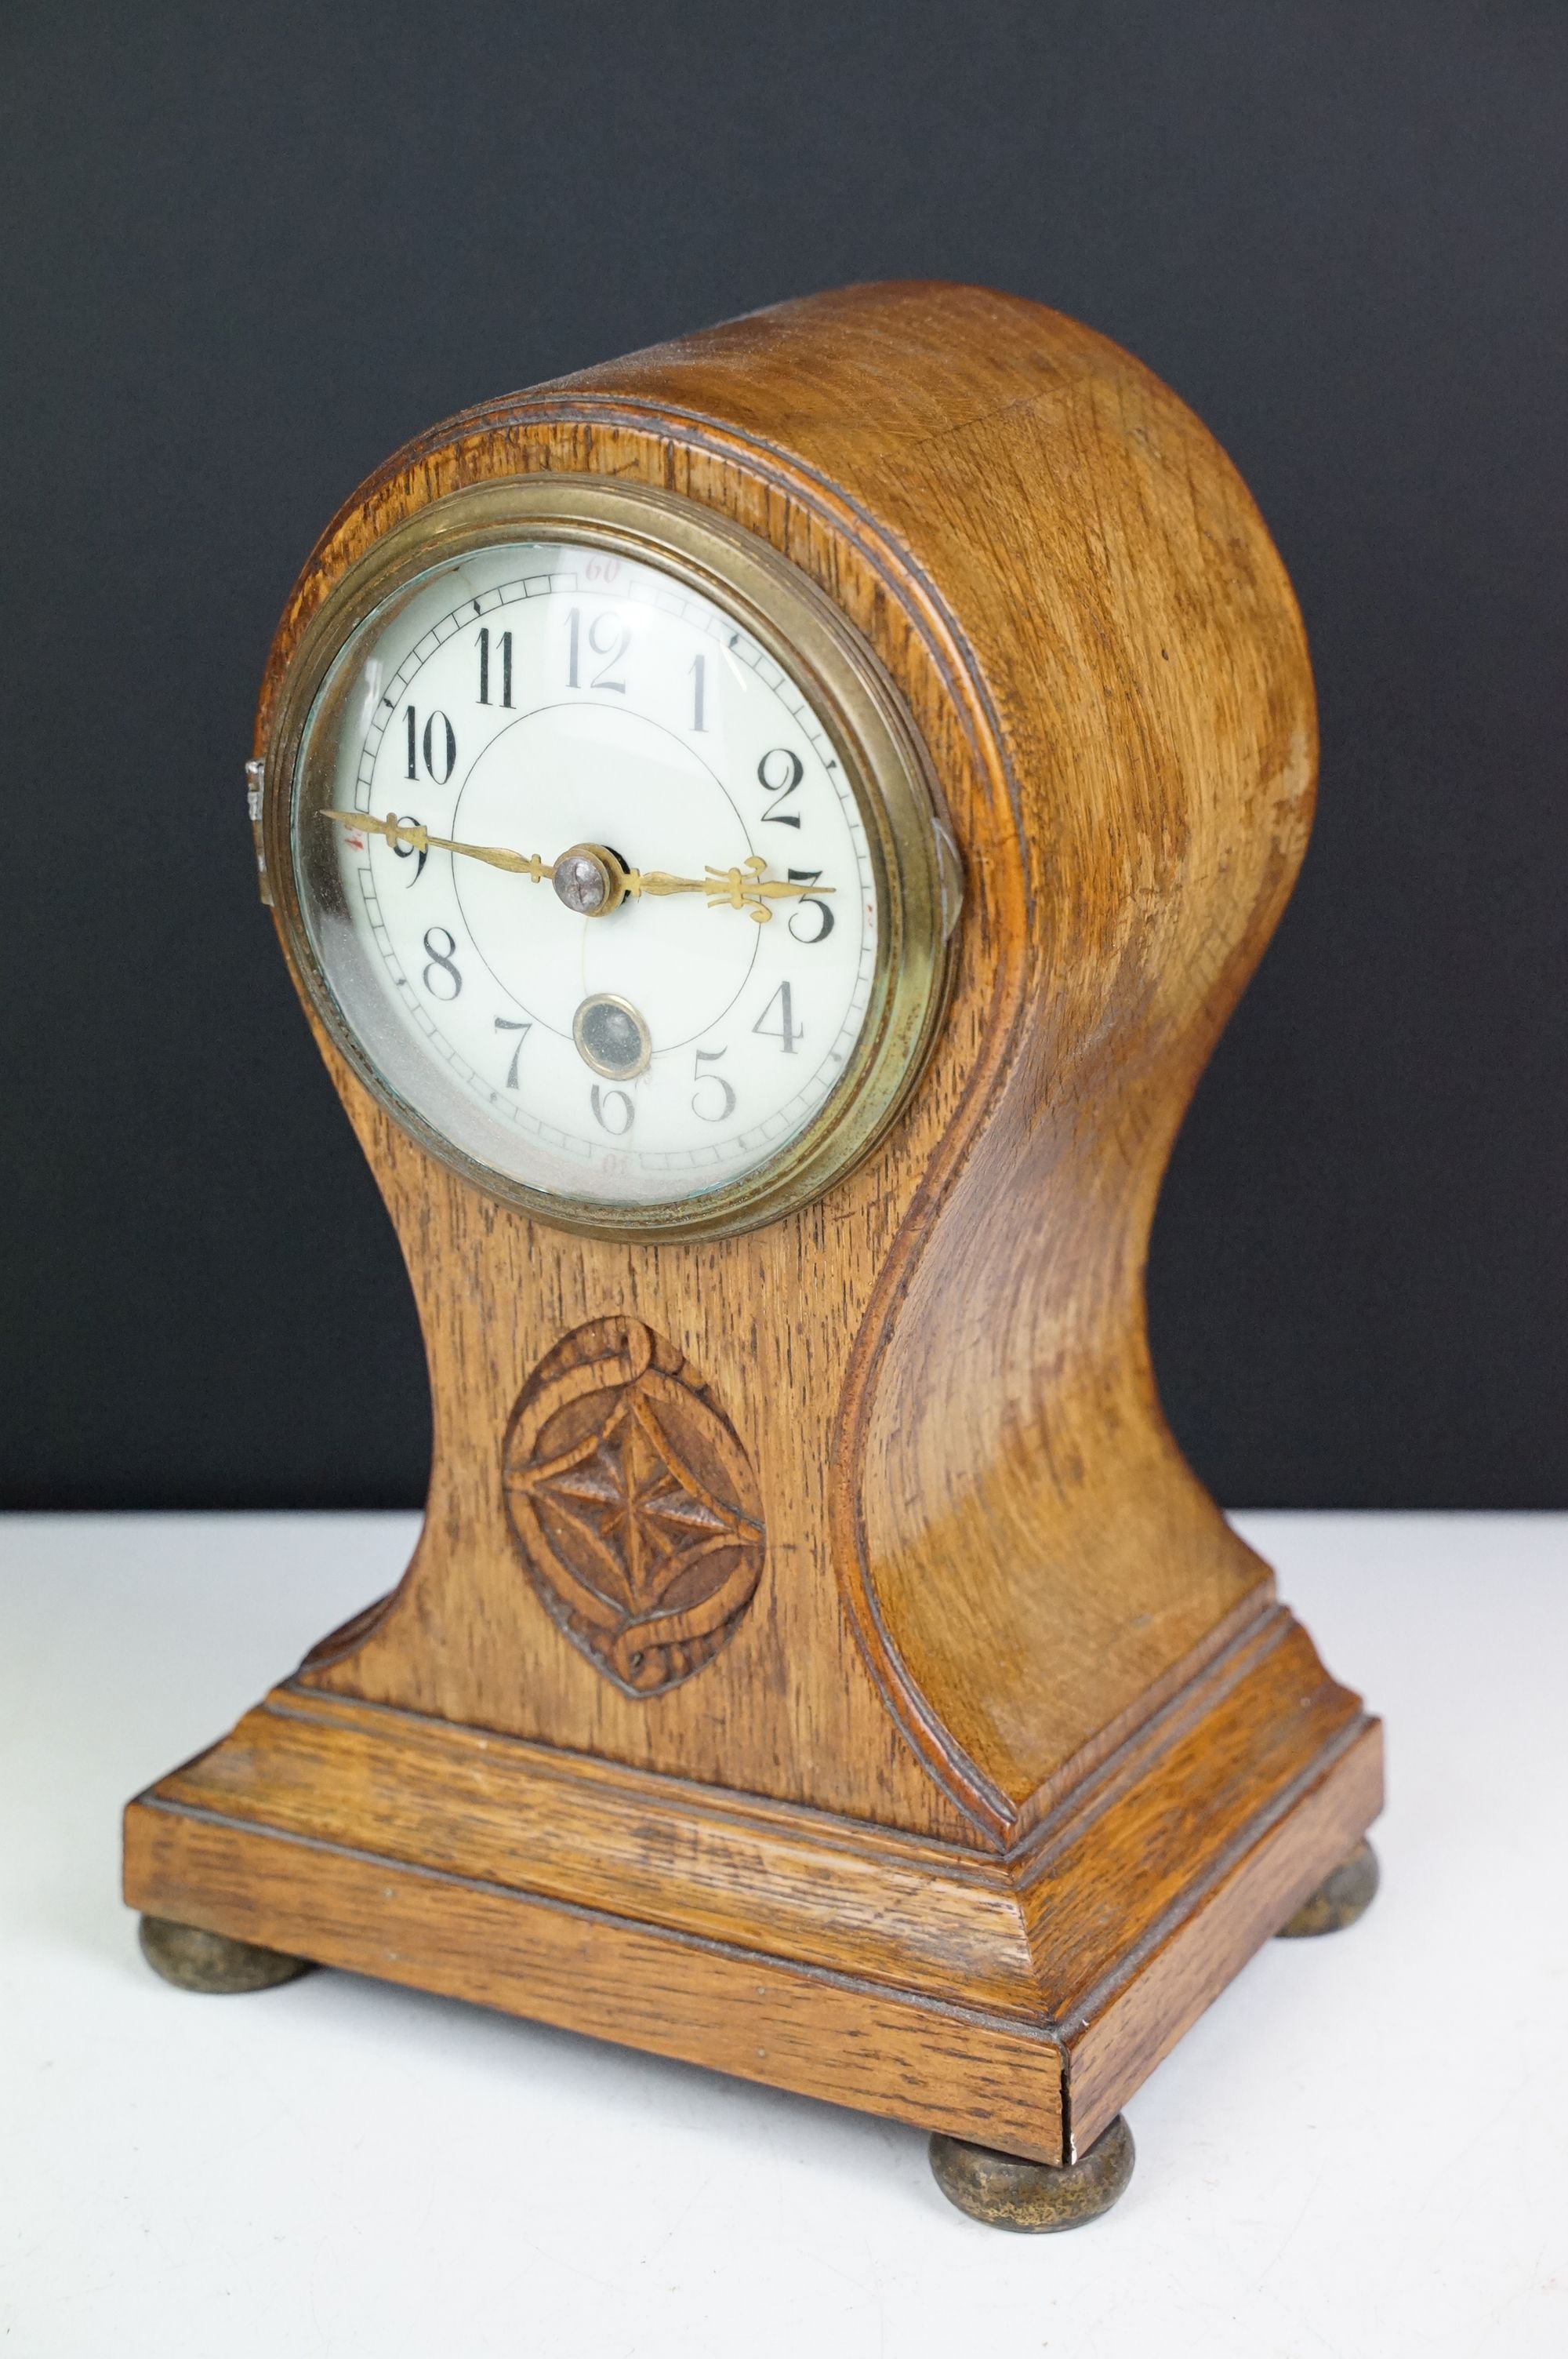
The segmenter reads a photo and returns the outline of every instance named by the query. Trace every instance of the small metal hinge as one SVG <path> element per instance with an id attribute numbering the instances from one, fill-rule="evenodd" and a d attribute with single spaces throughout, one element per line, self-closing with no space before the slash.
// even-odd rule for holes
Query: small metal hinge
<path id="1" fill-rule="evenodd" d="M 265 760 L 252 759 L 245 763 L 247 808 L 252 828 L 260 897 L 265 907 L 275 906 L 268 878 L 262 833 L 262 815 L 265 784 Z"/>
<path id="2" fill-rule="evenodd" d="M 961 857 L 953 836 L 942 821 L 933 817 L 933 828 L 936 849 L 943 941 L 950 940 L 959 920 L 965 895 L 965 877 Z"/>

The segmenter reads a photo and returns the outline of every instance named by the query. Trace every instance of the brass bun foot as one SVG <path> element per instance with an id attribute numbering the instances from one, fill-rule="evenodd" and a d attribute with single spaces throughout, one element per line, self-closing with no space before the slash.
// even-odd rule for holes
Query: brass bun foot
<path id="1" fill-rule="evenodd" d="M 143 1915 L 139 1923 L 139 1940 L 144 1957 L 170 1984 L 189 1991 L 229 1994 L 253 1992 L 278 1985 L 310 1971 L 312 1962 L 155 1916 Z"/>
<path id="2" fill-rule="evenodd" d="M 1078 2162 L 1056 2167 L 1033 2162 L 938 2133 L 930 2139 L 930 2164 L 940 2189 L 957 2208 L 986 2224 L 1021 2233 L 1049 2233 L 1078 2226 L 1104 2213 L 1118 2201 L 1130 2180 L 1135 2160 L 1134 2142 L 1124 2117 L 1118 2115 Z"/>
<path id="3" fill-rule="evenodd" d="M 1356 1922 L 1369 1907 L 1379 1886 L 1379 1869 L 1376 1853 L 1364 1838 L 1353 1852 L 1299 1908 L 1279 1931 L 1278 1938 L 1306 1938 L 1344 1930 Z"/>

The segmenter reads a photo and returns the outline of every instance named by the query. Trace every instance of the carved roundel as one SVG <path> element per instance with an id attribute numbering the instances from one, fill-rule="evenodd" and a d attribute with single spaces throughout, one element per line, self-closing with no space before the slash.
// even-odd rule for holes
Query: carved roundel
<path id="1" fill-rule="evenodd" d="M 756 1478 L 737 1433 L 677 1350 L 637 1320 L 617 1317 L 593 1321 L 567 1335 L 546 1354 L 524 1385 L 507 1432 L 503 1480 L 513 1532 L 536 1592 L 565 1634 L 603 1672 L 627 1692 L 643 1698 L 673 1687 L 706 1664 L 727 1641 L 750 1603 L 762 1571 L 766 1539 Z"/>

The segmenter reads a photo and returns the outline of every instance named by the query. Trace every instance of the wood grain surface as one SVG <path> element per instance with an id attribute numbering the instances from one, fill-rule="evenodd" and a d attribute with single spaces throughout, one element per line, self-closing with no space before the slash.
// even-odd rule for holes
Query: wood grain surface
<path id="1" fill-rule="evenodd" d="M 287 1844 L 257 1829 L 209 1825 L 149 1804 L 135 1810 L 128 1826 L 127 1876 L 135 1889 L 173 1897 L 176 1919 L 339 1965 L 881 2114 L 968 2136 L 984 2120 L 1010 2149 L 1054 2162 L 1061 2152 L 1060 2052 L 1043 2028 L 981 2018 L 881 1985 L 853 1984 L 818 1972 L 446 1875 L 314 1845 Z"/>
<path id="2" fill-rule="evenodd" d="M 1065 2133 L 1033 2064 L 989 2140 L 1050 2159 L 1116 2104 L 1376 1813 L 1376 1732 L 1272 1598 L 1271 1579 L 1186 1468 L 1162 1417 L 1146 1342 L 1142 1273 L 1158 1183 L 1196 1077 L 1280 914 L 1305 847 L 1315 763 L 1313 692 L 1297 607 L 1253 502 L 1212 439 L 1164 386 L 1108 342 L 1043 308 L 969 288 L 902 284 L 810 298 L 465 414 L 389 462 L 323 536 L 279 626 L 257 725 L 258 756 L 290 657 L 323 596 L 384 530 L 452 489 L 515 474 L 615 475 L 697 501 L 762 538 L 820 586 L 878 653 L 928 751 L 967 875 L 957 982 L 922 1085 L 870 1159 L 806 1211 L 719 1243 L 628 1243 L 566 1235 L 481 1195 L 406 1137 L 317 1033 L 401 1237 L 428 1348 L 436 1447 L 424 1536 L 394 1598 L 325 1647 L 219 1750 L 132 1810 L 130 1892 L 146 1908 L 365 1965 L 384 1940 L 360 1854 L 401 1864 L 386 1888 L 407 1977 L 745 2071 L 734 2037 L 680 2013 L 680 1974 L 653 1962 L 676 1937 L 735 1950 L 879 1994 L 871 2077 L 885 2109 L 985 2136 L 979 2080 L 957 2098 L 906 2022 L 944 2003 L 1043 2039 L 1068 2073 Z M 607 1675 L 524 1573 L 506 1507 L 505 1439 L 524 1386 L 566 1335 L 601 1321 L 637 1321 L 697 1372 L 755 1480 L 762 1573 L 713 1658 L 648 1694 Z M 638 1926 L 652 2013 L 639 2024 L 499 1962 L 508 1913 L 549 1900 Z M 816 2089 L 848 2018 L 808 1981 L 760 2077 Z M 431 1875 L 472 1880 L 466 1962 L 409 1930 Z"/>

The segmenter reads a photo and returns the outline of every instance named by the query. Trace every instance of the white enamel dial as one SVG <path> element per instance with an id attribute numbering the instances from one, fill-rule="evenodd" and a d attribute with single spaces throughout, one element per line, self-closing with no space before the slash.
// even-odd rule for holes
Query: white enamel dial
<path id="1" fill-rule="evenodd" d="M 652 564 L 593 546 L 543 540 L 482 549 L 428 575 L 362 631 L 350 652 L 353 676 L 323 701 L 330 796 L 298 806 L 296 869 L 313 948 L 357 1035 L 402 1102 L 472 1160 L 549 1193 L 604 1205 L 675 1203 L 755 1172 L 815 1121 L 844 1075 L 872 1003 L 880 911 L 865 825 L 838 747 L 801 687 L 719 603 Z"/>

